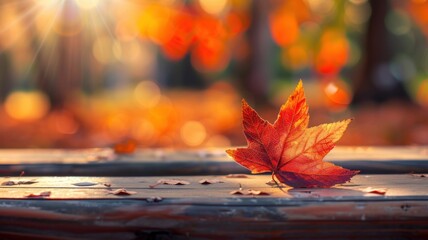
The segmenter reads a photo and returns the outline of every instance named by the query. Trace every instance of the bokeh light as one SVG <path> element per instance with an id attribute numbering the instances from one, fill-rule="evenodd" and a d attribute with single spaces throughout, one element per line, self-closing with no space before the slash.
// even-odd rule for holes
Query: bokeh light
<path id="1" fill-rule="evenodd" d="M 121 58 L 121 48 L 120 44 L 116 41 L 112 40 L 105 36 L 104 37 L 100 37 L 95 40 L 92 51 L 95 58 L 98 61 L 105 64 L 110 63 L 116 61 Z"/>
<path id="2" fill-rule="evenodd" d="M 307 48 L 303 45 L 296 44 L 282 50 L 281 58 L 283 66 L 295 70 L 303 69 L 309 65 L 309 58 L 310 60 L 309 54 Z"/>
<path id="3" fill-rule="evenodd" d="M 351 127 L 349 138 L 344 137 L 343 143 L 351 144 L 417 143 L 427 141 L 411 127 L 415 122 L 419 129 L 426 129 L 427 116 L 397 103 L 400 95 L 406 95 L 410 105 L 425 109 L 428 105 L 427 95 L 428 49 L 426 45 L 428 34 L 428 1 L 415 0 L 403 1 L 390 1 L 383 6 L 385 15 L 380 21 L 377 2 L 365 0 L 333 1 L 313 0 L 273 1 L 207 0 L 186 1 L 178 0 L 102 1 L 98 0 L 31 0 L 0 2 L 0 134 L 20 138 L 15 141 L 0 141 L 0 146 L 63 147 L 77 147 L 112 146 L 127 139 L 134 139 L 139 147 L 212 147 L 246 144 L 242 137 L 240 100 L 244 98 L 256 106 L 261 114 L 274 118 L 278 107 L 283 103 L 298 79 L 302 78 L 315 123 L 328 122 L 343 116 L 355 117 L 355 127 L 374 134 L 368 139 Z M 398 120 L 374 130 L 371 123 L 379 118 L 379 112 Z M 380 111 L 389 100 L 393 100 L 386 111 Z M 375 50 L 369 49 L 370 43 L 378 44 Z M 399 127 L 402 138 L 396 138 Z M 370 103 L 365 105 L 358 97 Z"/>
<path id="4" fill-rule="evenodd" d="M 421 81 L 417 89 L 416 98 L 419 104 L 420 104 L 423 106 L 428 107 L 428 79 L 424 79 L 426 80 Z"/>
<path id="5" fill-rule="evenodd" d="M 107 132 L 112 136 L 119 139 L 128 135 L 129 131 L 130 120 L 128 116 L 124 114 L 118 113 L 107 117 L 106 122 Z"/>
<path id="6" fill-rule="evenodd" d="M 49 109 L 49 101 L 43 93 L 35 91 L 28 92 L 20 91 L 15 91 L 10 94 L 7 98 L 5 102 L 5 109 L 8 115 L 13 118 L 17 120 L 28 121 L 34 121 L 39 119 L 46 115 Z"/>
<path id="7" fill-rule="evenodd" d="M 142 108 L 152 108 L 156 106 L 161 98 L 161 94 L 160 89 L 153 81 L 145 80 L 147 81 L 141 81 L 135 88 L 134 92 L 134 96 L 135 98 Z"/>
<path id="8" fill-rule="evenodd" d="M 214 72 L 222 70 L 226 67 L 228 63 L 230 58 L 229 51 L 223 42 L 217 40 L 212 39 L 202 42 L 195 46 L 192 52 L 192 63 L 194 67 L 198 70 L 202 72 Z"/>
<path id="9" fill-rule="evenodd" d="M 170 24 L 173 24 L 173 19 L 177 13 L 172 9 L 161 5 L 155 4 L 151 4 L 145 8 L 144 12 L 141 13 L 137 22 L 141 32 L 142 36 L 147 37 L 155 43 L 162 45 L 171 38 L 171 31 L 166 31 L 166 29 L 170 29 Z"/>
<path id="10" fill-rule="evenodd" d="M 318 72 L 326 75 L 337 74 L 346 63 L 348 61 L 349 51 L 349 46 L 348 42 L 346 38 L 342 32 L 336 29 L 329 29 L 323 33 L 320 42 L 320 49 L 317 56 L 316 61 L 316 67 Z"/>
<path id="11" fill-rule="evenodd" d="M 351 1 L 346 5 L 345 12 L 345 21 L 350 24 L 356 26 L 363 24 L 367 22 L 371 14 L 371 10 L 369 4 L 365 1 L 355 2 L 357 1 Z"/>
<path id="12" fill-rule="evenodd" d="M 345 110 L 348 106 L 349 105 L 352 98 L 349 87 L 343 80 L 339 79 L 330 79 L 332 80 L 328 80 L 324 87 L 324 91 L 327 98 L 327 103 L 333 110 L 340 111 Z"/>
<path id="13" fill-rule="evenodd" d="M 410 31 L 411 25 L 410 19 L 409 18 L 407 14 L 400 10 L 394 10 L 396 11 L 389 12 L 385 20 L 385 23 L 389 31 L 397 35 L 402 35 L 406 34 Z"/>
<path id="14" fill-rule="evenodd" d="M 136 123 L 132 130 L 132 136 L 136 139 L 144 146 L 150 146 L 154 144 L 156 142 L 158 134 L 156 131 L 155 127 L 150 121 L 143 119 Z"/>
<path id="15" fill-rule="evenodd" d="M 206 129 L 203 124 L 197 121 L 189 121 L 184 124 L 180 130 L 180 135 L 184 143 L 191 147 L 195 147 L 201 145 L 205 139 L 207 134 Z"/>
<path id="16" fill-rule="evenodd" d="M 299 26 L 297 20 L 292 13 L 285 12 L 280 12 L 273 14 L 270 18 L 270 24 L 272 36 L 275 42 L 279 45 L 284 46 L 289 45 L 297 40 L 299 33 Z"/>
<path id="17" fill-rule="evenodd" d="M 229 0 L 199 0 L 199 3 L 202 9 L 206 12 L 210 14 L 217 15 L 219 15 L 224 12 L 228 5 Z"/>
<path id="18" fill-rule="evenodd" d="M 315 0 L 307 0 L 305 1 L 313 12 L 317 14 L 320 14 L 321 16 L 326 15 L 334 11 L 335 9 L 335 5 L 334 1 Z"/>
<path id="19" fill-rule="evenodd" d="M 58 132 L 63 134 L 67 134 L 72 135 L 70 134 L 75 134 L 79 128 L 79 124 L 74 118 L 71 114 L 65 111 L 60 111 L 58 112 L 54 112 L 52 116 L 53 116 L 55 122 L 55 126 Z"/>

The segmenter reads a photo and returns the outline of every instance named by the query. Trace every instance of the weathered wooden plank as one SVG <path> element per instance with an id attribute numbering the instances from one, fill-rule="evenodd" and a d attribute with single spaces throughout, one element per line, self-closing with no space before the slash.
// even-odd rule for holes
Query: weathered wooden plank
<path id="1" fill-rule="evenodd" d="M 267 175 L 250 175 L 246 178 L 227 178 L 223 176 L 176 176 L 167 178 L 189 181 L 189 185 L 159 185 L 152 189 L 150 185 L 156 183 L 161 177 L 40 177 L 0 178 L 1 183 L 8 181 L 23 182 L 34 179 L 38 183 L 0 186 L 0 237 L 8 239 L 180 239 L 309 239 L 336 239 L 361 238 L 390 239 L 423 239 L 428 237 L 428 178 L 410 174 L 402 175 L 359 175 L 353 177 L 352 182 L 329 189 L 297 189 L 272 187 L 265 184 L 271 177 Z M 239 189 L 239 184 L 245 189 L 263 190 L 272 194 L 267 196 L 253 196 L 231 195 L 230 191 Z M 109 193 L 110 188 L 103 183 L 109 183 L 112 189 L 123 188 L 137 193 L 129 196 L 116 196 Z M 51 190 L 52 196 L 42 199 L 25 198 L 25 194 L 42 192 Z M 203 185 L 198 181 L 205 178 L 221 179 L 223 183 Z M 368 193 L 364 190 L 368 187 L 386 189 L 386 195 Z M 98 184 L 89 186 L 76 186 L 72 184 L 84 182 Z"/>
<path id="2" fill-rule="evenodd" d="M 248 173 L 248 171 L 234 162 L 225 154 L 224 149 L 194 150 L 143 149 L 129 155 L 117 155 L 110 149 L 103 149 L 63 150 L 54 149 L 0 150 L 0 176 L 17 175 L 24 170 L 27 176 L 110 176 L 146 176 L 189 175 L 209 175 L 235 173 Z M 428 172 L 428 147 L 422 146 L 420 147 L 336 147 L 331 153 L 326 156 L 326 160 L 350 169 L 357 169 L 364 173 L 419 173 Z"/>
<path id="3" fill-rule="evenodd" d="M 422 239 L 428 236 L 427 201 L 394 200 L 390 201 L 369 201 L 362 203 L 343 201 L 287 201 L 279 198 L 275 202 L 254 204 L 252 199 L 243 199 L 239 204 L 217 203 L 206 204 L 190 203 L 175 203 L 173 199 L 152 203 L 136 200 L 122 200 L 103 200 L 71 200 L 51 201 L 29 200 L 25 201 L 11 200 L 0 200 L 0 236 L 17 237 L 22 236 L 36 238 L 52 237 L 52 239 L 74 238 L 85 239 L 205 239 L 233 238 L 248 239 L 345 239 L 349 238 L 404 239 Z"/>
<path id="4" fill-rule="evenodd" d="M 428 178 L 423 175 L 364 175 L 360 174 L 354 177 L 351 182 L 328 189 L 323 188 L 309 189 L 295 189 L 285 186 L 279 187 L 266 184 L 271 178 L 267 175 L 250 175 L 246 178 L 228 178 L 224 176 L 174 176 L 166 178 L 158 177 L 132 177 L 128 178 L 118 177 L 42 177 L 32 178 L 28 177 L 12 178 L 0 178 L 0 182 L 4 184 L 11 182 L 17 183 L 22 182 L 22 184 L 0 186 L 0 198 L 22 198 L 26 195 L 46 191 L 51 191 L 50 199 L 115 199 L 123 197 L 110 194 L 111 190 L 123 188 L 137 193 L 130 196 L 130 198 L 147 198 L 157 196 L 164 198 L 216 198 L 215 202 L 219 200 L 238 196 L 229 193 L 240 188 L 245 189 L 250 189 L 267 192 L 271 196 L 241 196 L 251 198 L 270 198 L 274 197 L 303 199 L 308 198 L 345 198 L 357 201 L 364 200 L 368 197 L 376 197 L 385 198 L 402 197 L 419 199 L 428 198 Z M 160 179 L 175 179 L 187 181 L 188 185 L 158 185 L 152 188 Z M 223 182 L 205 185 L 198 182 L 204 179 L 213 179 L 220 180 Z M 369 193 L 368 187 L 387 191 L 384 195 Z M 23 183 L 30 180 L 38 182 L 30 184 Z"/>
<path id="5" fill-rule="evenodd" d="M 203 161 L 209 159 L 214 159 L 217 161 L 229 161 L 224 148 L 202 149 L 188 149 L 184 150 L 174 149 L 138 149 L 134 154 L 115 155 L 112 149 L 108 148 L 94 148 L 92 149 L 0 149 L 0 162 L 5 163 L 14 164 L 31 163 L 35 162 L 44 163 L 82 163 L 106 161 L 117 159 L 128 162 L 153 161 L 163 161 L 161 162 L 198 160 Z M 390 146 L 382 147 L 366 146 L 368 147 L 336 146 L 325 158 L 330 161 L 337 160 L 364 160 L 369 159 L 379 161 L 420 160 L 424 161 L 428 160 L 428 146 Z"/>

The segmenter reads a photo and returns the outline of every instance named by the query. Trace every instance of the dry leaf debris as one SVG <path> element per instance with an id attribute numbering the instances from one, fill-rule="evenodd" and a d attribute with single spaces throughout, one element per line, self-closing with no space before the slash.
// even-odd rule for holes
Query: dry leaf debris
<path id="1" fill-rule="evenodd" d="M 45 192 L 41 192 L 37 194 L 30 193 L 30 194 L 25 195 L 25 197 L 30 198 L 43 198 L 50 197 L 51 193 L 51 191 L 43 191 Z"/>
<path id="2" fill-rule="evenodd" d="M 129 191 L 124 188 L 119 188 L 121 189 L 117 189 L 115 190 L 109 191 L 109 195 L 110 194 L 121 196 L 132 195 L 138 193 L 134 191 Z"/>
<path id="3" fill-rule="evenodd" d="M 166 185 L 186 185 L 190 184 L 190 182 L 182 180 L 172 179 L 161 179 L 156 182 L 158 183 L 149 186 L 150 188 L 154 188 L 159 185 L 165 184 Z"/>
<path id="4" fill-rule="evenodd" d="M 218 179 L 203 179 L 198 182 L 201 184 L 206 185 L 219 183 L 223 183 L 224 182 Z"/>

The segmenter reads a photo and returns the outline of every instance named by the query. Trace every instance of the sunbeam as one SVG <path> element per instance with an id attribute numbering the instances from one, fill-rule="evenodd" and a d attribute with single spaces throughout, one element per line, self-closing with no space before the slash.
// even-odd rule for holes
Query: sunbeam
<path id="1" fill-rule="evenodd" d="M 52 31 L 54 24 L 55 24 L 61 10 L 62 10 L 63 4 L 65 0 L 60 0 L 62 1 L 58 1 L 54 2 L 57 3 L 59 7 L 57 7 L 53 18 L 46 29 L 41 39 L 40 43 L 37 47 L 32 60 L 29 65 L 28 69 L 27 74 L 28 75 L 32 68 L 35 62 L 39 55 L 40 51 L 41 51 L 48 36 Z M 48 59 L 48 63 L 45 70 L 45 76 L 47 73 L 49 68 L 50 62 L 50 58 L 53 56 L 50 53 L 50 57 Z M 53 51 L 53 47 L 51 47 L 51 53 L 54 52 Z"/>
<path id="2" fill-rule="evenodd" d="M 42 5 L 40 2 L 38 5 L 35 5 L 30 8 L 22 13 L 18 17 L 14 18 L 14 20 L 10 22 L 5 26 L 1 28 L 0 29 L 0 35 L 4 34 L 7 31 L 20 22 L 24 19 L 30 16 L 30 14 L 31 14 L 37 11 Z M 0 6 L 2 9 L 7 7 L 1 6 Z M 20 10 L 22 10 L 21 8 Z"/>
<path id="3" fill-rule="evenodd" d="M 113 32 L 112 32 L 107 23 L 105 19 L 102 14 L 96 6 L 96 11 L 99 17 L 99 18 L 101 21 L 106 30 L 112 39 L 115 39 Z"/>

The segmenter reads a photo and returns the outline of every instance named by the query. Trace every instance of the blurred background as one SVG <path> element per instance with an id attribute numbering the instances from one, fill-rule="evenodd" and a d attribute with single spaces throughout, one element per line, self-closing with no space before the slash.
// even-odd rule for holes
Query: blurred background
<path id="1" fill-rule="evenodd" d="M 344 145 L 401 145 L 428 144 L 428 0 L 272 0 L 265 1 L 229 0 L 0 0 L 0 148 L 37 147 L 106 147 L 131 139 L 140 147 L 162 147 L 185 148 L 220 147 L 246 144 L 241 125 L 241 99 L 246 98 L 266 120 L 274 122 L 280 105 L 284 103 L 299 80 L 303 79 L 311 115 L 310 126 L 351 117 L 355 118 L 339 144 Z"/>

